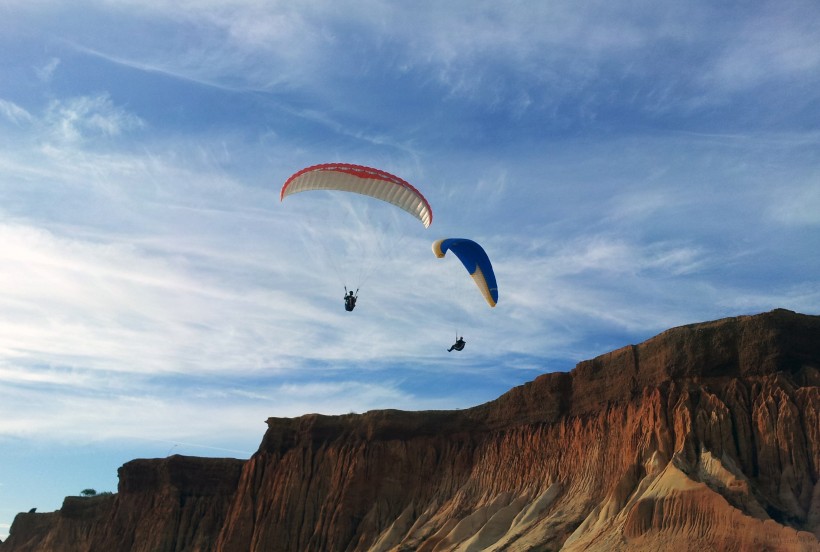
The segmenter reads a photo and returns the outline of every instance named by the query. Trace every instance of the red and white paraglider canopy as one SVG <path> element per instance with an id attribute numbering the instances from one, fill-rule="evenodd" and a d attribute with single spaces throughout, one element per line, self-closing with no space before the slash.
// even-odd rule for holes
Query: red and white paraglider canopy
<path id="1" fill-rule="evenodd" d="M 432 210 L 426 198 L 415 188 L 403 179 L 384 171 L 374 168 L 359 165 L 343 163 L 329 163 L 311 166 L 301 170 L 289 177 L 283 186 L 280 195 L 280 201 L 289 195 L 309 190 L 334 190 L 351 192 L 369 196 L 392 204 L 402 209 L 421 221 L 426 228 L 432 223 Z"/>

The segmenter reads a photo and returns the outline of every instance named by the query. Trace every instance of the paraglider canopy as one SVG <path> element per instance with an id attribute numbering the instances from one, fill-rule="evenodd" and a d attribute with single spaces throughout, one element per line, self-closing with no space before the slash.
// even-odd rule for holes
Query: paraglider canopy
<path id="1" fill-rule="evenodd" d="M 477 243 L 471 240 L 462 238 L 448 238 L 434 242 L 432 248 L 435 255 L 439 258 L 443 258 L 448 250 L 453 252 L 459 259 L 472 277 L 488 304 L 492 307 L 496 306 L 498 299 L 498 290 L 494 272 L 488 256 L 482 247 Z"/>
<path id="2" fill-rule="evenodd" d="M 382 170 L 364 166 L 344 163 L 329 163 L 311 166 L 301 170 L 289 177 L 283 186 L 280 195 L 280 202 L 289 195 L 309 190 L 333 190 L 357 193 L 375 198 L 392 204 L 402 209 L 421 221 L 426 228 L 432 223 L 432 210 L 426 198 L 414 187 L 402 179 Z"/>

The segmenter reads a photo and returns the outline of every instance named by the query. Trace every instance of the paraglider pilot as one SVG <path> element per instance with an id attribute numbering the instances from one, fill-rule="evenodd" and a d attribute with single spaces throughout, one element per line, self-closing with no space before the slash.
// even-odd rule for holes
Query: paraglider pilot
<path id="1" fill-rule="evenodd" d="M 448 350 L 448 352 L 450 352 L 455 349 L 455 350 L 459 351 L 463 350 L 464 347 L 466 343 L 463 338 L 464 337 L 459 337 L 456 341 Z"/>
<path id="2" fill-rule="evenodd" d="M 345 308 L 346 311 L 350 312 L 355 308 L 357 297 L 357 293 L 355 296 L 353 291 L 350 291 L 344 296 Z M 348 291 L 345 285 L 345 291 Z"/>

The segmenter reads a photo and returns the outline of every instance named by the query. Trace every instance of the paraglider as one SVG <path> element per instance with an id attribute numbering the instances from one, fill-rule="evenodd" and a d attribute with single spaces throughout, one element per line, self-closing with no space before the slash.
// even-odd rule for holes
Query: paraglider
<path id="1" fill-rule="evenodd" d="M 454 344 L 448 349 L 448 353 L 454 350 L 459 351 L 463 350 L 464 347 L 466 343 L 463 337 L 458 337 L 458 338 Z"/>
<path id="2" fill-rule="evenodd" d="M 381 265 L 381 261 L 398 251 L 395 243 L 403 238 L 402 232 L 398 231 L 401 221 L 393 221 L 392 213 L 382 213 L 381 205 L 393 205 L 415 218 L 426 228 L 432 223 L 433 214 L 429 202 L 417 189 L 403 179 L 380 169 L 347 163 L 327 163 L 307 167 L 290 176 L 283 185 L 280 194 L 280 201 L 294 194 L 311 191 L 343 192 L 334 197 L 330 204 L 333 211 L 325 213 L 311 207 L 308 212 L 311 231 L 325 240 L 321 245 L 324 251 L 320 260 L 334 271 L 345 286 L 345 310 L 350 313 L 355 308 L 359 289 L 367 277 Z M 372 215 L 367 209 L 367 204 L 359 201 L 348 203 L 344 198 L 344 193 L 358 194 L 379 200 Z M 343 249 L 330 245 L 343 232 L 353 233 L 353 239 L 346 241 Z M 368 233 L 357 232 L 359 228 L 369 230 L 374 239 L 367 239 Z M 331 227 L 331 221 L 345 220 L 344 224 Z M 351 280 L 357 292 L 347 290 Z M 387 223 L 387 228 L 380 228 L 378 223 Z"/>
<path id="3" fill-rule="evenodd" d="M 344 296 L 345 310 L 351 312 L 355 307 L 357 299 L 357 292 L 355 296 L 353 291 L 348 291 L 345 286 L 345 291 L 348 293 Z"/>
<path id="4" fill-rule="evenodd" d="M 463 238 L 449 238 L 436 241 L 432 245 L 432 249 L 437 258 L 443 258 L 449 250 L 459 259 L 478 287 L 482 295 L 490 307 L 495 307 L 498 300 L 498 292 L 496 280 L 493 268 L 488 256 L 482 247 L 477 243 L 471 240 Z M 447 351 L 462 351 L 466 343 L 463 337 L 458 337 L 455 343 Z"/>
<path id="5" fill-rule="evenodd" d="M 494 272 L 488 256 L 482 247 L 477 243 L 471 240 L 462 238 L 449 238 L 439 240 L 433 243 L 432 249 L 437 258 L 443 258 L 448 251 L 452 251 L 457 256 L 473 279 L 490 307 L 495 307 L 498 300 L 498 290 Z"/>
<path id="6" fill-rule="evenodd" d="M 427 228 L 432 222 L 432 210 L 426 198 L 415 188 L 401 178 L 379 169 L 358 165 L 343 163 L 318 164 L 304 169 L 288 178 L 280 193 L 280 202 L 289 195 L 312 190 L 331 190 L 351 192 L 369 196 L 397 206 L 419 220 Z"/>

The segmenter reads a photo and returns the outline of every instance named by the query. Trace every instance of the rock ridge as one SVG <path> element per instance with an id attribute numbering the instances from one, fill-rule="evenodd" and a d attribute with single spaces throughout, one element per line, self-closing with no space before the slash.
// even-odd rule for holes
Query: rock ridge
<path id="1" fill-rule="evenodd" d="M 181 457 L 130 462 L 121 467 L 118 494 L 96 500 L 69 498 L 57 513 L 19 514 L 0 552 L 37 550 L 210 551 L 381 551 L 730 549 L 735 550 L 820 550 L 820 317 L 780 310 L 672 328 L 648 340 L 579 363 L 572 372 L 545 374 L 489 402 L 465 410 L 412 412 L 384 410 L 338 416 L 311 414 L 292 419 L 271 417 L 258 451 L 248 461 Z"/>

